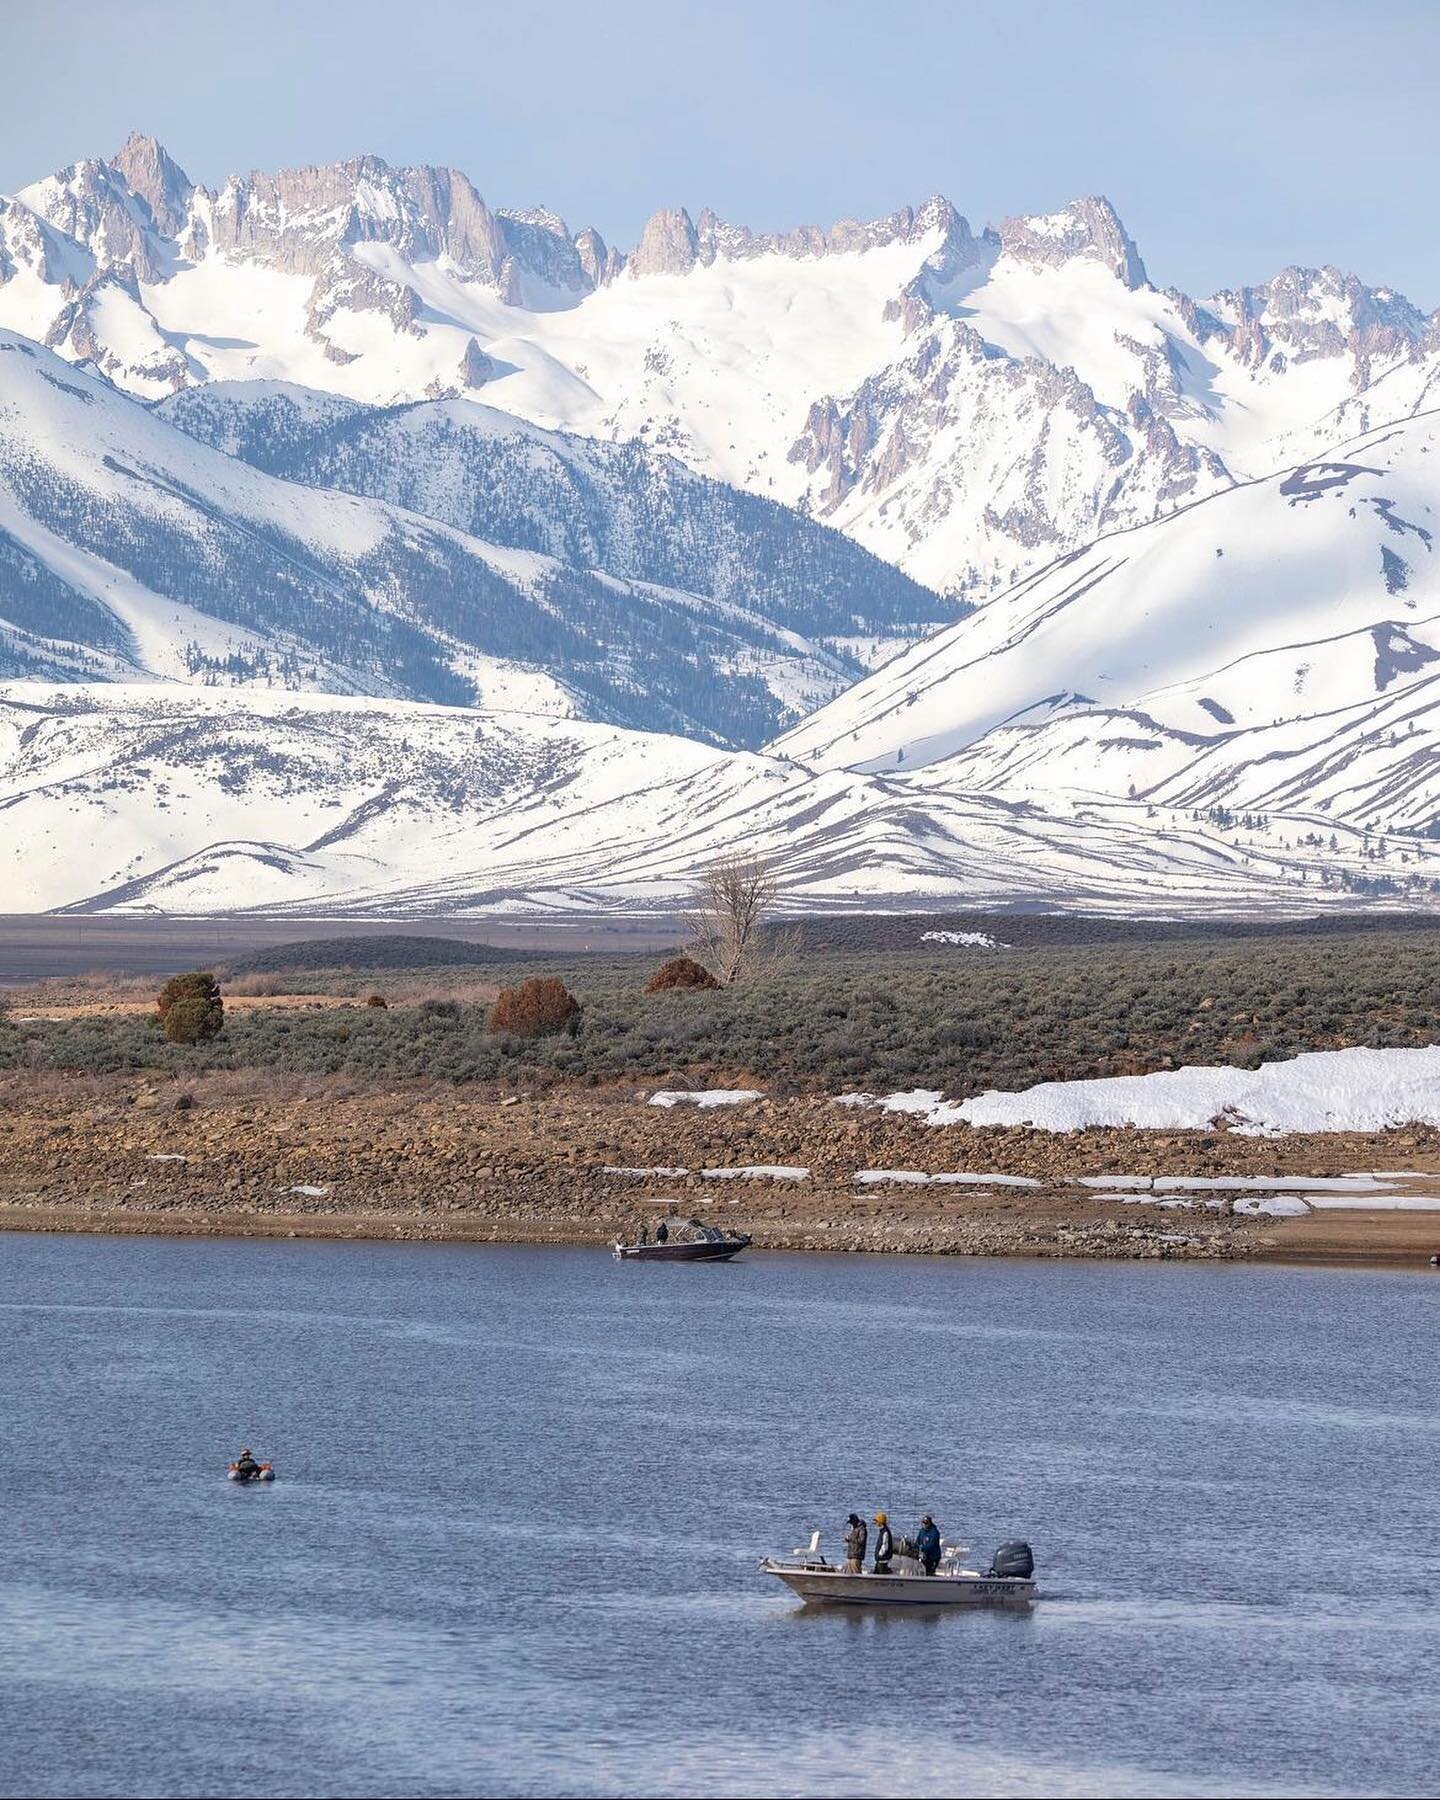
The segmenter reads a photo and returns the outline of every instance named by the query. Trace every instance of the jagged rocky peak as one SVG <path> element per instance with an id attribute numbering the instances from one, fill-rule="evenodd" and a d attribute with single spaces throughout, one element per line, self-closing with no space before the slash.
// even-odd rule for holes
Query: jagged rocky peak
<path id="1" fill-rule="evenodd" d="M 335 250 L 364 242 L 386 243 L 408 258 L 447 255 L 462 272 L 494 280 L 507 252 L 499 222 L 461 171 L 429 167 L 393 169 L 379 157 L 365 156 L 344 162 L 229 178 L 213 207 L 212 231 L 217 249 L 257 256 L 288 272 L 319 275 Z"/>
<path id="2" fill-rule="evenodd" d="M 476 338 L 472 336 L 468 340 L 460 362 L 460 377 L 462 389 L 477 390 L 495 377 L 497 370 L 493 359 L 482 350 Z"/>
<path id="3" fill-rule="evenodd" d="M 423 166 L 399 172 L 409 195 L 414 199 L 420 218 L 426 223 L 435 254 L 447 254 L 460 271 L 485 279 L 493 279 L 502 264 L 506 248 L 503 227 L 467 176 L 458 169 Z"/>
<path id="4" fill-rule="evenodd" d="M 682 209 L 660 209 L 647 220 L 639 243 L 628 260 L 629 272 L 636 277 L 658 274 L 685 273 L 697 262 L 699 243 L 696 228 L 687 211 Z"/>
<path id="5" fill-rule="evenodd" d="M 593 227 L 586 227 L 575 237 L 574 244 L 580 268 L 589 286 L 593 289 L 614 278 L 624 265 L 624 259 L 618 252 L 608 247 L 600 233 Z"/>
<path id="6" fill-rule="evenodd" d="M 546 209 L 491 209 L 462 170 L 427 165 L 393 168 L 378 157 L 365 156 L 342 163 L 230 179 L 215 202 L 213 232 L 217 249 L 257 257 L 289 272 L 323 275 L 335 253 L 368 243 L 387 244 L 409 262 L 446 258 L 459 274 L 492 285 L 509 301 L 530 304 L 536 297 L 532 283 L 579 294 L 595 286 L 578 241 L 572 238 L 563 219 Z M 609 254 L 596 234 L 594 262 L 602 271 L 610 266 Z"/>
<path id="7" fill-rule="evenodd" d="M 951 309 L 956 294 L 977 286 L 1000 252 L 999 235 L 989 228 L 976 237 L 967 220 L 944 198 L 934 197 L 916 214 L 916 230 L 919 235 L 938 230 L 940 241 L 902 292 L 886 304 L 884 317 L 901 319 L 907 334 L 924 329 L 940 314 Z"/>
<path id="8" fill-rule="evenodd" d="M 1220 292 L 1205 303 L 1214 328 L 1227 333 L 1233 353 L 1255 368 L 1269 360 L 1273 367 L 1349 352 L 1357 359 L 1356 382 L 1368 377 L 1370 363 L 1424 353 L 1429 325 L 1426 317 L 1403 296 L 1387 288 L 1371 288 L 1352 275 L 1328 265 L 1318 269 L 1288 266 L 1267 283 Z"/>
<path id="9" fill-rule="evenodd" d="M 44 344 L 72 360 L 91 365 L 107 378 L 133 387 L 151 397 L 178 391 L 188 380 L 187 360 L 182 349 L 167 342 L 144 305 L 135 268 L 128 265 L 99 266 L 79 285 L 68 283 L 64 302 L 50 326 Z M 97 308 L 107 305 L 112 327 L 117 311 L 127 319 L 122 352 L 96 326 Z"/>
<path id="10" fill-rule="evenodd" d="M 507 261 L 499 286 L 503 297 L 515 304 L 524 304 L 535 298 L 525 277 L 536 278 L 547 286 L 563 292 L 582 293 L 596 285 L 584 268 L 577 239 L 573 238 L 564 219 L 545 207 L 525 209 L 501 209 L 498 216 L 507 251 Z"/>
<path id="11" fill-rule="evenodd" d="M 23 266 L 45 283 L 62 284 L 66 278 L 83 279 L 82 260 L 26 204 L 6 196 L 0 196 L 0 285 L 4 284 Z"/>
<path id="12" fill-rule="evenodd" d="M 154 226 L 167 237 L 178 238 L 186 220 L 195 185 L 174 161 L 154 136 L 132 131 L 111 161 L 111 167 L 121 175 L 131 191 L 147 204 Z"/>
<path id="13" fill-rule="evenodd" d="M 685 268 L 696 262 L 706 266 L 718 260 L 746 260 L 766 255 L 779 255 L 797 259 L 861 252 L 897 242 L 919 242 L 932 233 L 939 233 L 941 252 L 954 239 L 971 241 L 969 226 L 948 200 L 935 196 L 918 209 L 907 207 L 873 221 L 840 220 L 827 230 L 810 224 L 779 232 L 759 232 L 721 219 L 711 208 L 704 208 L 688 233 L 688 214 L 666 212 L 655 215 L 646 227 L 647 238 L 653 229 L 658 242 L 674 244 L 672 261 Z M 693 233 L 695 251 L 689 262 L 685 261 L 685 244 Z"/>
<path id="14" fill-rule="evenodd" d="M 1036 267 L 1057 267 L 1076 259 L 1093 260 L 1108 268 L 1127 288 L 1135 289 L 1149 284 L 1145 269 L 1137 250 L 1110 202 L 1101 195 L 1080 198 L 1058 212 L 1045 215 L 1026 215 L 1004 219 L 997 230 L 1004 255 Z"/>
<path id="15" fill-rule="evenodd" d="M 147 206 L 133 194 L 122 172 L 100 158 L 86 158 L 20 191 L 17 198 L 49 226 L 82 246 L 100 267 L 127 266 L 147 282 L 160 278 L 164 251 Z"/>

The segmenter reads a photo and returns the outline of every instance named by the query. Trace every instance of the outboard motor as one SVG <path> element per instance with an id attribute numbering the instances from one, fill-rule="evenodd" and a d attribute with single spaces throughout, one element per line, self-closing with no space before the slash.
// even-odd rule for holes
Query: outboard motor
<path id="1" fill-rule="evenodd" d="M 1034 1573 L 1034 1560 L 1030 1545 L 1021 1541 L 1012 1541 L 1002 1544 L 995 1553 L 989 1574 L 994 1578 L 1031 1578 Z"/>

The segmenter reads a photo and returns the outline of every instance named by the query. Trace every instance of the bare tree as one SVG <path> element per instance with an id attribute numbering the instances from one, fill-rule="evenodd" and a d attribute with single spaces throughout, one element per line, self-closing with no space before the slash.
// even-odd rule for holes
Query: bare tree
<path id="1" fill-rule="evenodd" d="M 728 987 L 741 978 L 770 974 L 799 948 L 799 931 L 779 932 L 765 927 L 780 901 L 780 883 L 771 865 L 756 857 L 728 857 L 719 861 L 703 872 L 689 908 L 682 915 L 687 929 L 690 953 Z"/>

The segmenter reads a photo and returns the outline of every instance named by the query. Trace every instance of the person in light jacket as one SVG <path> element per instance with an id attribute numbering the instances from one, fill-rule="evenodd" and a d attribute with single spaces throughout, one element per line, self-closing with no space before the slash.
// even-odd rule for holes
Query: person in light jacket
<path id="1" fill-rule="evenodd" d="M 877 1511 L 874 1516 L 874 1522 L 878 1528 L 875 1539 L 873 1572 L 883 1574 L 890 1573 L 890 1561 L 894 1553 L 893 1539 L 885 1511 Z"/>
<path id="2" fill-rule="evenodd" d="M 916 1548 L 926 1576 L 934 1576 L 942 1551 L 941 1537 L 931 1515 L 926 1513 L 923 1517 L 915 1538 Z"/>
<path id="3" fill-rule="evenodd" d="M 848 1517 L 845 1538 L 848 1572 L 856 1574 L 862 1573 L 868 1533 L 865 1524 L 853 1511 Z"/>

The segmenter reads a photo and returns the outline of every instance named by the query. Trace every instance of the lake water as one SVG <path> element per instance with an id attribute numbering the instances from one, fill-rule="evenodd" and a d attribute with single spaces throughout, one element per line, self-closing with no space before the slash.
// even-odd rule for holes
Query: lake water
<path id="1" fill-rule="evenodd" d="M 1312 1268 L 751 1256 L 728 1268 L 621 1267 L 597 1251 L 1 1236 L 0 1791 L 7 1795 L 922 1794 L 1432 1794 L 1439 1770 L 1440 1601 L 1435 1324 L 1440 1277 Z M 1044 1599 L 1032 1614 L 870 1615 L 802 1607 L 754 1566 L 823 1524 L 835 1553 L 844 1514 L 880 1506 L 906 1531 L 925 1508 L 985 1557 L 1012 1535 L 1034 1543 Z M 278 1465 L 272 1489 L 239 1490 L 222 1473 L 242 1443 Z"/>

